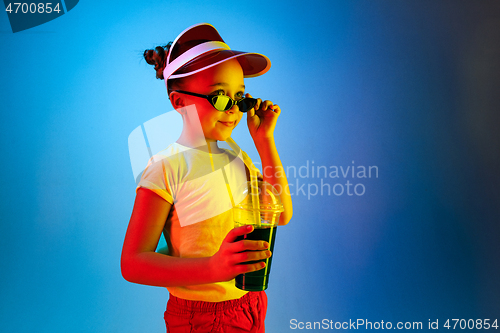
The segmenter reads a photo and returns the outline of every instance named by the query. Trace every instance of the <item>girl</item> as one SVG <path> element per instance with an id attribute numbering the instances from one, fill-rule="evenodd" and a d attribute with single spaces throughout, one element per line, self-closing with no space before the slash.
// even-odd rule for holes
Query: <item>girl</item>
<path id="1" fill-rule="evenodd" d="M 227 140 L 246 112 L 247 124 L 263 165 L 263 179 L 279 189 L 284 209 L 279 221 L 281 225 L 287 224 L 292 216 L 292 205 L 287 182 L 275 144 L 273 133 L 281 108 L 269 101 L 262 101 L 244 93 L 244 77 L 259 76 L 270 68 L 270 60 L 261 54 L 232 51 L 224 42 L 214 27 L 208 24 L 198 24 L 183 31 L 174 42 L 154 50 L 145 50 L 144 57 L 148 63 L 155 66 L 158 78 L 164 79 L 171 103 L 183 117 L 183 128 L 179 139 L 150 160 L 137 187 L 134 207 L 124 241 L 121 260 L 122 275 L 128 281 L 147 285 L 167 287 L 170 295 L 165 314 L 167 332 L 263 332 L 267 303 L 265 292 L 248 292 L 235 288 L 234 278 L 239 274 L 264 269 L 265 263 L 246 263 L 271 257 L 267 242 L 243 240 L 235 241 L 237 237 L 252 232 L 252 226 L 235 228 L 231 210 L 233 205 L 226 192 L 248 178 L 248 169 L 238 167 L 238 161 L 244 160 L 248 168 L 255 168 L 246 154 L 220 148 L 216 142 Z M 168 253 L 155 252 L 162 231 L 167 241 Z"/>

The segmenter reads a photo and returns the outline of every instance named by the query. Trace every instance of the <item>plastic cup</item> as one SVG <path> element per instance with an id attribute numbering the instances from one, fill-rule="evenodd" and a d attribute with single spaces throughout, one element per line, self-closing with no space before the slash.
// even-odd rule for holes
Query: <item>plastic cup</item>
<path id="1" fill-rule="evenodd" d="M 273 186 L 266 182 L 260 181 L 258 182 L 248 182 L 243 189 L 245 199 L 234 207 L 233 211 L 235 227 L 239 227 L 245 225 L 251 225 L 255 228 L 251 233 L 238 237 L 237 241 L 245 239 L 250 240 L 266 241 L 270 244 L 269 251 L 273 252 L 279 218 L 283 208 L 279 195 Z M 269 258 L 256 261 L 245 262 L 244 264 L 261 262 L 265 262 L 266 266 L 260 270 L 248 273 L 238 275 L 235 279 L 236 287 L 243 290 L 252 291 L 259 291 L 266 290 L 268 286 L 270 272 L 273 255 Z"/>

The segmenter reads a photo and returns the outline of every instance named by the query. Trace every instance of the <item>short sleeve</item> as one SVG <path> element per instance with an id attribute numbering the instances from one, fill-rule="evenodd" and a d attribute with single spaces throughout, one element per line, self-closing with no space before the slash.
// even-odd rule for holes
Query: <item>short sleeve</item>
<path id="1" fill-rule="evenodd" d="M 167 172 L 169 167 L 168 163 L 168 159 L 159 157 L 155 155 L 149 161 L 143 173 L 140 181 L 136 189 L 136 193 L 140 187 L 146 188 L 152 191 L 157 194 L 165 200 L 171 204 L 174 202 L 168 182 Z"/>

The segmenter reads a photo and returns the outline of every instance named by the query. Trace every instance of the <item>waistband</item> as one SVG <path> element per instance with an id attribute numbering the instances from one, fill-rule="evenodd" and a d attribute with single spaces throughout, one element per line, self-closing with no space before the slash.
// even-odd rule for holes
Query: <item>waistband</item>
<path id="1" fill-rule="evenodd" d="M 246 304 L 254 303 L 260 299 L 266 294 L 262 291 L 257 292 L 249 292 L 240 298 L 236 299 L 218 302 L 195 301 L 183 299 L 170 294 L 168 302 L 168 307 L 175 307 L 179 311 L 200 312 L 204 312 L 223 311 L 237 307 Z"/>

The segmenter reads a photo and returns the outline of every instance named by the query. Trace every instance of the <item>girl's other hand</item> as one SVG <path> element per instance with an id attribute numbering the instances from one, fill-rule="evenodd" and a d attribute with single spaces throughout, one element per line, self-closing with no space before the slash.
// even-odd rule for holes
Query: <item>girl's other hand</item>
<path id="1" fill-rule="evenodd" d="M 262 262 L 249 264 L 242 264 L 245 262 L 265 259 L 271 257 L 271 252 L 267 250 L 269 246 L 268 242 L 262 241 L 241 240 L 235 242 L 236 238 L 254 231 L 252 226 L 242 226 L 232 230 L 227 234 L 220 247 L 218 252 L 210 258 L 210 269 L 213 281 L 228 281 L 235 278 L 237 275 L 245 273 L 259 270 L 265 267 L 265 263 Z M 243 252 L 248 250 L 248 252 Z"/>
<path id="2" fill-rule="evenodd" d="M 273 138 L 274 134 L 274 130 L 276 125 L 277 119 L 281 111 L 279 105 L 274 105 L 271 101 L 267 100 L 263 102 L 259 97 L 257 103 L 254 108 L 250 109 L 247 113 L 247 122 L 250 133 L 254 141 L 258 141 L 262 139 L 266 139 Z M 247 93 L 244 97 L 251 98 L 253 97 Z"/>

